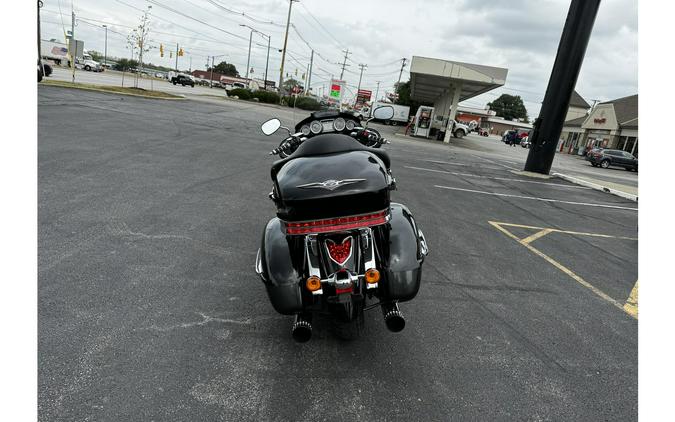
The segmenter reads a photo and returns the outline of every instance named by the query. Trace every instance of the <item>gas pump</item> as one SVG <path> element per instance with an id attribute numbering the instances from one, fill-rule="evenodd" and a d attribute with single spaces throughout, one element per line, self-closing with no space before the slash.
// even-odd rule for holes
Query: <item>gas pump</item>
<path id="1" fill-rule="evenodd" d="M 415 118 L 415 127 L 413 135 L 423 137 L 428 137 L 431 126 L 434 109 L 434 107 L 420 106 L 417 111 Z"/>

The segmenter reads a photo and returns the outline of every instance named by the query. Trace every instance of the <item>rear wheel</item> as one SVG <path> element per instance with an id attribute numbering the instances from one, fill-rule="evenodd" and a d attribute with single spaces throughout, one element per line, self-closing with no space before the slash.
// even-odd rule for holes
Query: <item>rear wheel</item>
<path id="1" fill-rule="evenodd" d="M 88 65 L 86 65 L 84 69 L 87 71 L 91 71 L 91 67 Z"/>
<path id="2" fill-rule="evenodd" d="M 363 304 L 360 302 L 352 302 L 351 306 L 346 306 L 344 311 L 347 315 L 338 315 L 333 318 L 333 328 L 336 336 L 345 341 L 350 341 L 359 338 L 364 329 L 364 323 L 365 321 Z M 347 321 L 348 317 L 350 317 L 351 321 Z"/>
<path id="3" fill-rule="evenodd" d="M 463 138 L 465 134 L 463 130 L 457 130 L 456 132 L 455 130 L 454 136 L 459 139 Z"/>
<path id="4" fill-rule="evenodd" d="M 601 161 L 600 165 L 603 169 L 607 169 L 610 165 L 610 161 L 608 160 L 605 160 Z"/>

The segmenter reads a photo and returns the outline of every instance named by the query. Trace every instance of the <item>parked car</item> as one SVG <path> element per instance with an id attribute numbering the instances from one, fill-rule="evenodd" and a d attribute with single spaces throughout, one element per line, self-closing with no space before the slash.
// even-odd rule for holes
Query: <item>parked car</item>
<path id="1" fill-rule="evenodd" d="M 187 75 L 181 74 L 177 74 L 171 78 L 171 82 L 174 86 L 175 85 L 179 84 L 183 86 L 189 85 L 194 88 L 195 84 L 194 80 Z"/>
<path id="2" fill-rule="evenodd" d="M 530 148 L 531 144 L 527 135 L 526 137 L 522 138 L 520 142 L 520 146 L 524 148 Z"/>
<path id="3" fill-rule="evenodd" d="M 638 171 L 638 159 L 628 152 L 620 150 L 608 149 L 595 149 L 588 152 L 586 159 L 590 162 L 592 166 L 606 168 L 613 166 L 623 167 L 627 170 L 633 170 Z"/>

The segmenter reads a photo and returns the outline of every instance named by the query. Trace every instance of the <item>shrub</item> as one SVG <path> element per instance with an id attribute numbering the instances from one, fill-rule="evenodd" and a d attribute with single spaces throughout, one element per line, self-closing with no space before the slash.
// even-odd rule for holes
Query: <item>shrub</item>
<path id="1" fill-rule="evenodd" d="M 278 104 L 280 98 L 278 94 L 270 91 L 259 90 L 252 93 L 252 98 L 257 98 L 260 102 L 264 103 L 273 104 Z"/>
<path id="2" fill-rule="evenodd" d="M 300 109 L 312 111 L 320 110 L 321 106 L 319 102 L 312 98 L 299 96 L 298 95 L 297 99 L 293 97 L 284 97 L 284 102 L 291 108 L 295 107 Z"/>
<path id="3" fill-rule="evenodd" d="M 251 93 L 249 90 L 240 88 L 236 88 L 228 91 L 228 96 L 237 96 L 239 99 L 248 100 L 251 98 Z"/>

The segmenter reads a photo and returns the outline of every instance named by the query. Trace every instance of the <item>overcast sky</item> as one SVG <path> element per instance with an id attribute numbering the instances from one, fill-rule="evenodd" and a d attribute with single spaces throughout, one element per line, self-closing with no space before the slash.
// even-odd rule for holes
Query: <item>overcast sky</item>
<path id="1" fill-rule="evenodd" d="M 350 51 L 344 78 L 354 92 L 359 78 L 359 62 L 368 65 L 363 75 L 362 88 L 376 91 L 376 82 L 381 80 L 380 95 L 391 90 L 398 77 L 402 57 L 410 59 L 415 55 L 504 67 L 509 70 L 505 86 L 464 102 L 467 106 L 482 107 L 501 93 L 517 94 L 524 98 L 530 117 L 537 117 L 544 94 L 569 5 L 569 0 L 483 0 L 479 2 L 464 0 L 430 0 L 415 2 L 395 0 L 367 1 L 344 0 L 333 2 L 322 0 L 303 0 L 293 4 L 291 22 L 297 30 L 290 29 L 285 72 L 303 74 L 309 62 L 310 47 L 315 50 L 312 85 L 317 93 L 321 85 L 326 86 L 331 76 L 339 77 L 345 49 Z M 130 51 L 125 47 L 127 33 L 139 22 L 142 10 L 151 5 L 151 41 L 157 47 L 161 42 L 166 50 L 164 58 L 160 58 L 158 48 L 147 54 L 144 61 L 171 67 L 176 63 L 167 53 L 178 42 L 187 53 L 179 62 L 179 69 L 188 69 L 192 57 L 192 69 L 204 69 L 208 55 L 226 55 L 215 60 L 233 62 L 241 74 L 245 74 L 250 30 L 239 25 L 245 24 L 271 36 L 269 79 L 278 81 L 281 56 L 277 49 L 282 48 L 288 7 L 288 0 L 249 0 L 245 2 L 228 0 L 158 0 L 154 3 L 143 0 L 76 0 L 72 3 L 77 17 L 76 38 L 84 40 L 86 49 L 104 51 L 104 24 L 108 25 L 108 52 L 109 56 L 130 57 Z M 637 0 L 604 0 L 601 4 L 576 89 L 590 104 L 595 99 L 603 101 L 637 93 L 638 54 L 637 49 Z M 70 28 L 71 2 L 64 0 L 44 0 L 42 19 L 42 39 L 63 39 L 63 26 Z M 263 77 L 268 41 L 254 33 L 251 60 L 254 76 Z M 408 80 L 408 65 L 401 80 Z"/>

